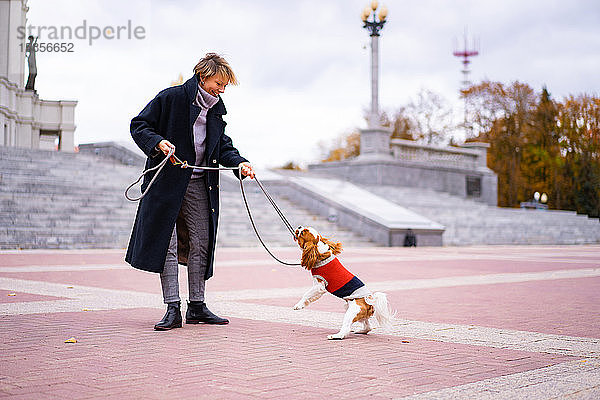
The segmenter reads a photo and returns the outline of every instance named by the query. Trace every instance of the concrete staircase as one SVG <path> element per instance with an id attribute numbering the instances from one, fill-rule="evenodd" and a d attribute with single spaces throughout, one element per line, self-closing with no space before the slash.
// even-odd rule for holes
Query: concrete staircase
<path id="1" fill-rule="evenodd" d="M 385 198 L 444 225 L 446 229 L 443 235 L 443 245 L 508 244 L 575 244 L 600 243 L 600 224 L 598 219 L 594 219 L 568 211 L 550 211 L 518 209 L 494 207 L 474 201 L 427 189 L 378 185 L 361 185 L 366 189 Z"/>
<path id="2" fill-rule="evenodd" d="M 13 249 L 58 248 L 63 249 L 86 248 L 123 248 L 127 246 L 138 203 L 128 202 L 123 195 L 124 189 L 137 178 L 142 170 L 142 166 L 128 166 L 89 154 L 75 154 L 5 147 L 0 146 L 0 249 Z M 260 246 L 252 230 L 244 208 L 236 181 L 223 179 L 221 195 L 221 216 L 218 240 L 219 246 Z M 248 199 L 260 233 L 268 246 L 291 246 L 295 245 L 282 222 L 253 182 L 247 179 Z M 275 199 L 292 223 L 313 225 L 348 245 L 356 246 L 374 245 L 364 238 L 342 229 L 307 212 L 282 199 Z"/>
<path id="3" fill-rule="evenodd" d="M 126 200 L 123 195 L 124 188 L 139 176 L 142 166 L 128 166 L 89 154 L 74 154 L 4 147 L 0 147 L 0 249 L 64 248 L 123 248 L 127 245 L 137 205 Z M 500 208 L 430 190 L 403 187 L 362 185 L 368 190 L 445 226 L 443 245 L 493 244 L 569 244 L 600 243 L 600 224 L 598 220 L 566 211 L 543 211 Z M 221 181 L 221 216 L 218 240 L 219 246 L 260 246 L 249 222 L 239 191 L 239 184 L 230 172 L 224 172 Z M 294 246 L 289 233 L 254 181 L 245 179 L 248 200 L 259 232 L 268 246 Z M 311 225 L 330 237 L 341 241 L 347 246 L 374 246 L 373 242 L 310 212 L 286 198 L 275 196 L 271 193 L 292 225 Z"/>
<path id="4" fill-rule="evenodd" d="M 126 246 L 137 206 L 124 198 L 123 191 L 128 182 L 134 181 L 140 169 L 102 160 L 90 155 L 62 153 L 48 151 L 0 147 L 0 248 L 120 248 Z"/>
<path id="5" fill-rule="evenodd" d="M 223 246 L 260 246 L 250 222 L 240 193 L 239 182 L 231 173 L 221 175 L 220 191 L 221 195 L 221 213 L 218 243 Z M 286 197 L 275 196 L 273 191 L 268 191 L 290 223 L 295 228 L 300 225 L 313 227 L 319 231 L 325 236 L 342 242 L 345 246 L 360 247 L 377 245 L 367 238 L 340 226 L 320 216 L 315 215 L 305 208 L 296 204 Z M 250 179 L 244 179 L 244 186 L 246 195 L 255 224 L 260 235 L 267 245 L 282 246 L 296 246 L 290 234 L 256 183 Z"/>

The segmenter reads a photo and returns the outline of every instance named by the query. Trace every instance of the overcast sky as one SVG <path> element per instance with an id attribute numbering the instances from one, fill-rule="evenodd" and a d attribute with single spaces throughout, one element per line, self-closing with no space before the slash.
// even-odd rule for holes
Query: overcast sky
<path id="1" fill-rule="evenodd" d="M 370 3 L 365 0 L 215 0 L 211 1 L 191 0 L 82 0 L 77 2 L 62 0 L 29 0 L 28 24 L 32 26 L 80 26 L 115 27 L 130 24 L 144 28 L 144 39 L 98 39 L 89 44 L 89 39 L 64 39 L 73 43 L 73 53 L 38 53 L 38 74 L 36 88 L 42 99 L 76 99 L 76 143 L 115 140 L 130 140 L 129 122 L 154 96 L 182 74 L 186 81 L 192 74 L 192 68 L 206 52 L 219 52 L 230 62 L 240 81 L 240 86 L 228 88 L 223 98 L 227 108 L 227 131 L 242 154 L 259 166 L 277 166 L 291 160 L 304 163 L 319 160 L 319 141 L 327 142 L 364 124 L 363 114 L 370 101 L 370 39 L 360 20 L 361 10 Z M 461 63 L 452 54 L 456 39 L 461 43 L 465 27 L 479 42 L 480 56 L 473 58 L 471 79 L 476 82 L 485 79 L 509 83 L 517 79 L 539 89 L 545 84 L 556 99 L 581 92 L 600 94 L 600 1 L 510 0 L 499 1 L 437 0 L 379 2 L 389 9 L 388 21 L 380 39 L 380 104 L 383 109 L 391 112 L 414 97 L 422 87 L 432 90 L 458 106 Z M 54 42 L 45 31 L 40 34 L 40 42 Z"/>

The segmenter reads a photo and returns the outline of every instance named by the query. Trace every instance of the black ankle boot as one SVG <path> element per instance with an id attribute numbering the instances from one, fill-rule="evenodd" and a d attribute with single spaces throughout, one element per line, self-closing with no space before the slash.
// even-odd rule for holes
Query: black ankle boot
<path id="1" fill-rule="evenodd" d="M 168 304 L 166 313 L 161 321 L 157 323 L 154 327 L 155 330 L 169 330 L 175 328 L 182 328 L 182 318 L 180 308 L 180 302 L 167 303 Z"/>
<path id="2" fill-rule="evenodd" d="M 186 314 L 186 324 L 197 324 L 201 323 L 210 324 L 224 325 L 229 323 L 229 320 L 219 317 L 214 314 L 209 310 L 204 302 L 190 301 L 192 302 L 188 302 L 188 306 Z"/>

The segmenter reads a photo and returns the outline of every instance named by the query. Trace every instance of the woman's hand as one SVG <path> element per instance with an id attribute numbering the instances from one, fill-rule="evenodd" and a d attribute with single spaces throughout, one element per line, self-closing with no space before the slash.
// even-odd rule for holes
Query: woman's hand
<path id="1" fill-rule="evenodd" d="M 240 167 L 241 172 L 244 176 L 248 176 L 253 179 L 255 177 L 255 173 L 253 168 L 251 164 L 248 162 L 241 162 L 238 167 Z"/>
<path id="2" fill-rule="evenodd" d="M 157 146 L 159 150 L 161 150 L 166 156 L 171 150 L 171 149 L 175 150 L 175 146 L 167 140 L 161 140 Z"/>

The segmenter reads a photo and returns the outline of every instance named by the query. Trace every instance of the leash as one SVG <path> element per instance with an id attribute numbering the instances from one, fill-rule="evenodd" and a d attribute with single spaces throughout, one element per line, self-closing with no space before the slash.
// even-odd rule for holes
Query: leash
<path id="1" fill-rule="evenodd" d="M 285 262 L 277 258 L 267 247 L 260 236 L 255 225 L 246 197 L 243 185 L 243 181 L 240 174 L 239 178 L 241 191 L 244 202 L 251 224 L 256 235 L 263 247 L 267 252 L 270 256 L 280 263 L 284 265 L 291 266 L 300 266 L 302 263 L 291 263 Z M 295 232 L 281 211 L 272 199 L 266 190 L 258 180 L 255 175 L 254 179 L 257 183 L 265 195 L 280 217 L 294 238 L 296 238 Z"/>
<path id="2" fill-rule="evenodd" d="M 135 202 L 141 200 L 148 192 L 154 182 L 168 161 L 170 160 L 174 166 L 178 165 L 182 168 L 189 168 L 207 170 L 238 170 L 238 177 L 240 184 L 240 189 L 250 222 L 257 237 L 263 247 L 271 257 L 283 265 L 292 266 L 300 266 L 302 263 L 290 263 L 283 261 L 278 258 L 269 250 L 259 234 L 252 216 L 246 196 L 240 166 L 236 167 L 211 167 L 190 165 L 185 161 L 180 160 L 175 154 L 175 149 L 172 148 L 164 159 L 156 166 L 143 171 L 137 180 L 127 187 L 124 194 L 127 200 Z M 296 238 L 294 229 L 281 210 L 259 180 L 255 176 L 254 179 L 263 193 L 275 210 L 292 236 Z M 147 174 L 156 170 L 156 172 L 146 188 L 139 197 L 130 197 L 128 193 L 130 189 L 134 186 Z"/>

